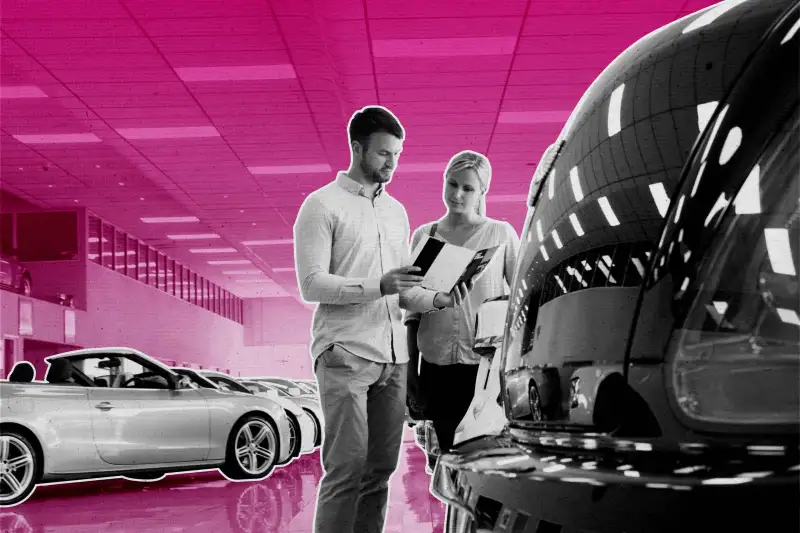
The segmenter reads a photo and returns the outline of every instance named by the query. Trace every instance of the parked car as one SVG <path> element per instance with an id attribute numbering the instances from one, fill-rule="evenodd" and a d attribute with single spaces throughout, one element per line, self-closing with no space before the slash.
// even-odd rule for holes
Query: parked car
<path id="1" fill-rule="evenodd" d="M 198 374 L 210 381 L 221 390 L 229 393 L 254 395 L 268 398 L 278 404 L 285 410 L 290 421 L 290 434 L 289 438 L 291 453 L 287 461 L 278 464 L 283 465 L 302 454 L 313 451 L 317 437 L 317 429 L 311 414 L 291 399 L 282 396 L 273 390 L 271 393 L 264 391 L 257 392 L 252 390 L 239 380 L 221 372 L 206 370 L 200 370 Z"/>
<path id="2" fill-rule="evenodd" d="M 19 260 L 15 250 L 0 250 L 0 287 L 20 294 L 26 296 L 31 296 L 32 290 L 32 277 L 29 271 Z"/>
<path id="3" fill-rule="evenodd" d="M 275 401 L 251 395 L 232 395 L 193 386 L 165 365 L 137 350 L 124 347 L 107 347 L 71 351 L 46 358 L 48 368 L 45 381 L 34 381 L 35 371 L 29 362 L 18 363 L 7 380 L 0 381 L 0 448 L 2 455 L 0 507 L 15 506 L 28 498 L 37 484 L 121 476 L 143 480 L 156 479 L 167 473 L 217 468 L 231 480 L 263 479 L 292 452 L 289 445 L 290 422 L 284 410 Z"/>
<path id="4" fill-rule="evenodd" d="M 617 532 L 796 531 L 800 514 L 800 302 L 796 272 L 800 265 L 800 88 L 799 3 L 788 1 L 721 3 L 662 28 L 628 49 L 596 79 L 566 125 L 558 154 L 537 191 L 526 221 L 502 346 L 501 389 L 507 424 L 501 435 L 478 438 L 439 458 L 431 488 L 448 506 L 445 531 L 568 531 Z"/>
<path id="5" fill-rule="evenodd" d="M 261 383 L 267 383 L 285 392 L 290 396 L 294 397 L 303 396 L 316 396 L 318 393 L 318 389 L 300 384 L 293 380 L 287 378 L 275 377 L 250 377 L 249 380 Z"/>
<path id="6" fill-rule="evenodd" d="M 260 382 L 242 378 L 241 383 L 255 394 L 266 394 L 270 397 L 275 395 L 284 401 L 292 403 L 303 409 L 309 417 L 314 428 L 314 437 L 311 441 L 312 447 L 317 447 L 321 445 L 323 433 L 322 428 L 323 415 L 319 402 L 316 397 L 308 395 L 302 396 L 292 396 L 286 391 L 280 387 L 271 384 L 267 382 Z"/>

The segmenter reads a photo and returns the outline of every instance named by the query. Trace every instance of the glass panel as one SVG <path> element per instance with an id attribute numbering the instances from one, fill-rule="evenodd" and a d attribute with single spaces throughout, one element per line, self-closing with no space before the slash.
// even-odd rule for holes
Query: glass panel
<path id="1" fill-rule="evenodd" d="M 127 275 L 132 278 L 138 279 L 139 267 L 138 269 L 139 257 L 139 243 L 135 238 L 128 236 L 127 257 Z"/>
<path id="2" fill-rule="evenodd" d="M 153 248 L 148 247 L 148 284 L 153 287 L 158 287 L 157 268 L 157 253 Z"/>
<path id="3" fill-rule="evenodd" d="M 102 264 L 107 268 L 114 270 L 115 266 L 115 246 L 114 227 L 107 223 L 103 223 L 102 230 L 102 238 L 101 243 L 102 257 L 103 261 Z"/>
<path id="4" fill-rule="evenodd" d="M 127 236 L 125 232 L 117 229 L 115 232 L 115 251 L 114 255 L 115 259 L 115 270 L 123 275 L 127 274 L 128 255 L 127 252 Z"/>
<path id="5" fill-rule="evenodd" d="M 102 224 L 101 220 L 97 216 L 90 215 L 88 222 L 88 239 L 87 252 L 89 260 L 99 264 L 102 264 L 100 253 L 100 240 Z"/>
<path id="6" fill-rule="evenodd" d="M 138 264 L 138 272 L 137 279 L 144 284 L 148 284 L 148 274 L 149 270 L 148 263 L 148 247 L 143 243 L 139 242 L 138 247 L 139 248 L 138 259 L 137 266 Z"/>

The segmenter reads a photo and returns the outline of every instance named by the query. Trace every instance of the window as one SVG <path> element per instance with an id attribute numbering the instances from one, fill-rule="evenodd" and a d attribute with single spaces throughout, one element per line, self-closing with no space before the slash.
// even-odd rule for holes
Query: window
<path id="1" fill-rule="evenodd" d="M 71 359 L 73 366 L 93 380 L 95 384 L 102 387 L 131 389 L 132 388 L 155 389 L 168 389 L 168 381 L 162 376 L 156 375 L 139 363 L 123 355 L 110 354 L 79 359 Z"/>
<path id="2" fill-rule="evenodd" d="M 88 245 L 87 247 L 88 259 L 98 264 L 102 264 L 101 255 L 101 233 L 102 223 L 100 219 L 94 216 L 90 216 L 88 222 Z"/>
<path id="3" fill-rule="evenodd" d="M 158 272 L 157 263 L 158 253 L 152 248 L 148 247 L 148 262 L 147 260 L 148 268 L 148 285 L 154 287 L 158 288 Z"/>
<path id="4" fill-rule="evenodd" d="M 74 211 L 53 212 L 49 211 L 30 213 L 16 213 L 17 233 L 16 235 L 20 261 L 61 261 L 77 259 L 79 254 L 78 213 Z"/>
<path id="5" fill-rule="evenodd" d="M 132 278 L 138 280 L 139 266 L 138 267 L 139 259 L 138 261 L 139 253 L 139 246 L 138 241 L 134 238 L 128 235 L 127 246 L 127 275 Z"/>
<path id="6" fill-rule="evenodd" d="M 114 227 L 106 223 L 102 223 L 102 230 L 101 247 L 102 263 L 104 267 L 114 270 L 115 264 L 115 244 L 116 244 Z"/>
<path id="7" fill-rule="evenodd" d="M 800 371 L 800 293 L 798 285 L 798 270 L 800 266 L 800 144 L 796 117 L 790 127 L 778 133 L 755 164 L 747 168 L 724 168 L 725 174 L 740 187 L 726 189 L 724 179 L 705 172 L 706 188 L 700 188 L 698 196 L 706 196 L 710 210 L 686 205 L 693 210 L 687 221 L 674 227 L 658 255 L 660 271 L 657 287 L 671 286 L 674 323 L 669 351 L 673 392 L 681 413 L 702 424 L 735 424 L 739 426 L 766 424 L 796 424 L 798 415 Z M 712 185 L 716 178 L 723 182 L 722 187 Z"/>
<path id="8" fill-rule="evenodd" d="M 115 232 L 115 270 L 121 274 L 126 275 L 127 273 L 127 267 L 129 260 L 129 256 L 127 248 L 127 235 L 123 232 L 117 229 Z"/>
<path id="9" fill-rule="evenodd" d="M 147 284 L 149 283 L 148 276 L 149 268 L 148 264 L 149 260 L 148 253 L 148 247 L 143 243 L 139 242 L 138 247 L 139 252 L 137 266 L 138 264 L 138 274 L 137 276 L 140 282 Z"/>

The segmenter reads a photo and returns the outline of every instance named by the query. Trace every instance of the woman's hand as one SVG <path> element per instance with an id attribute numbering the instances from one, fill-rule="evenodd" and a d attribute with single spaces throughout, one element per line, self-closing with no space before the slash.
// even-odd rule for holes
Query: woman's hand
<path id="1" fill-rule="evenodd" d="M 449 307 L 454 308 L 462 305 L 468 296 L 469 288 L 465 282 L 457 286 L 448 294 L 439 292 L 434 298 L 434 306 L 441 309 Z"/>

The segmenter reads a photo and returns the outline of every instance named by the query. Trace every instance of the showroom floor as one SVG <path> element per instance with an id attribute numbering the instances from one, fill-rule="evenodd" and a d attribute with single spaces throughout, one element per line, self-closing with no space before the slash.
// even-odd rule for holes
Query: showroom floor
<path id="1" fill-rule="evenodd" d="M 38 487 L 30 499 L 17 507 L 0 510 L 0 533 L 46 532 L 51 533 L 306 533 L 312 532 L 317 483 L 322 473 L 318 452 L 297 459 L 287 467 L 279 468 L 265 481 L 249 483 L 232 483 L 215 471 L 183 475 L 173 475 L 156 482 L 142 483 L 124 480 L 109 480 Z M 397 472 L 392 481 L 389 512 L 385 533 L 440 533 L 444 519 L 444 506 L 429 493 L 430 478 L 424 471 L 425 459 L 421 450 L 413 443 L 413 432 L 408 429 Z"/>

